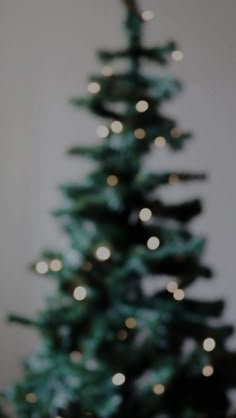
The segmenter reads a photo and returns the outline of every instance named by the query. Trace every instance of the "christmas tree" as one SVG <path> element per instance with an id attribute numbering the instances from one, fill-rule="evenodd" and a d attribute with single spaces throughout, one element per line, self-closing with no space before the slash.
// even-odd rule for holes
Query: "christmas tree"
<path id="1" fill-rule="evenodd" d="M 45 307 L 34 320 L 11 314 L 10 320 L 37 329 L 41 336 L 40 348 L 24 362 L 24 378 L 5 392 L 5 396 L 14 407 L 17 418 L 81 418 L 85 417 L 104 418 L 226 418 L 230 405 L 227 393 L 236 383 L 235 369 L 236 355 L 227 350 L 226 340 L 232 333 L 232 326 L 218 324 L 224 305 L 223 301 L 205 301 L 188 298 L 188 288 L 198 279 L 211 279 L 211 270 L 201 262 L 207 239 L 194 235 L 190 230 L 189 222 L 202 212 L 201 200 L 197 199 L 171 204 L 166 202 L 162 195 L 162 189 L 205 179 L 204 173 L 175 172 L 169 171 L 153 173 L 144 168 L 143 157 L 164 147 L 174 151 L 182 150 L 191 134 L 181 131 L 176 122 L 163 114 L 162 104 L 181 90 L 181 83 L 170 76 L 147 75 L 142 65 L 145 60 L 164 67 L 171 60 L 180 61 L 184 55 L 173 41 L 156 47 L 145 47 L 142 41 L 143 26 L 154 17 L 150 10 L 140 11 L 135 0 L 122 0 L 126 12 L 125 29 L 127 36 L 127 46 L 119 51 L 99 50 L 98 58 L 102 65 L 102 72 L 91 76 L 88 86 L 89 96 L 72 100 L 73 105 L 84 108 L 104 119 L 97 129 L 98 142 L 96 146 L 76 146 L 69 149 L 69 154 L 94 160 L 96 169 L 81 183 L 66 184 L 60 187 L 64 198 L 64 207 L 54 212 L 70 242 L 68 252 L 45 250 L 33 266 L 38 275 L 46 275 L 55 282 L 55 294 L 48 299 Z M 113 63 L 121 60 L 127 64 L 126 70 L 114 71 Z M 146 290 L 150 278 L 159 286 L 152 294 Z"/>

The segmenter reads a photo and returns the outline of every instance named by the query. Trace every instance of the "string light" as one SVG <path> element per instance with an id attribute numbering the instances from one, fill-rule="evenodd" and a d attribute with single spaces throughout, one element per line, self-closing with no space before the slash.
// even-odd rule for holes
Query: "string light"
<path id="1" fill-rule="evenodd" d="M 120 386 L 124 384 L 126 380 L 126 379 L 125 375 L 121 373 L 119 373 L 115 374 L 112 378 L 112 383 L 116 386 Z"/>
<path id="2" fill-rule="evenodd" d="M 96 82 L 92 82 L 88 84 L 88 91 L 92 94 L 96 94 L 100 92 L 101 88 L 100 84 Z"/>
<path id="3" fill-rule="evenodd" d="M 125 322 L 125 324 L 128 329 L 132 329 L 136 328 L 137 324 L 137 322 L 135 318 L 131 317 L 129 318 L 127 318 Z"/>
<path id="4" fill-rule="evenodd" d="M 82 356 L 80 352 L 78 351 L 72 351 L 70 354 L 71 361 L 74 363 L 79 363 L 81 359 Z"/>
<path id="5" fill-rule="evenodd" d="M 162 136 L 158 136 L 154 141 L 155 145 L 159 148 L 163 148 L 166 144 L 166 139 Z"/>
<path id="6" fill-rule="evenodd" d="M 28 393 L 26 396 L 26 401 L 29 403 L 33 404 L 37 402 L 37 398 L 35 394 L 33 393 Z"/>
<path id="7" fill-rule="evenodd" d="M 123 124 L 119 121 L 113 121 L 111 124 L 111 129 L 114 133 L 118 134 L 122 132 L 123 130 Z"/>
<path id="8" fill-rule="evenodd" d="M 158 238 L 154 236 L 152 237 L 150 237 L 147 242 L 147 245 L 148 249 L 153 250 L 154 250 L 158 249 L 160 245 L 160 241 L 159 238 Z"/>
<path id="9" fill-rule="evenodd" d="M 123 329 L 122 329 L 117 332 L 117 336 L 118 340 L 123 341 L 125 341 L 127 339 L 128 335 L 127 331 Z"/>
<path id="10" fill-rule="evenodd" d="M 183 52 L 179 50 L 174 50 L 176 51 L 173 51 L 171 55 L 173 60 L 177 62 L 179 62 L 183 60 L 184 56 Z"/>
<path id="11" fill-rule="evenodd" d="M 98 125 L 96 132 L 98 137 L 101 138 L 107 138 L 109 134 L 109 129 L 104 125 L 100 125 L 99 127 Z"/>
<path id="12" fill-rule="evenodd" d="M 47 274 L 49 270 L 49 268 L 48 264 L 44 261 L 39 261 L 36 265 L 35 269 L 38 274 L 43 275 Z"/>
<path id="13" fill-rule="evenodd" d="M 143 222 L 148 222 L 152 217 L 152 211 L 148 208 L 143 208 L 139 213 L 139 219 Z"/>
<path id="14" fill-rule="evenodd" d="M 214 373 L 214 369 L 212 365 L 207 365 L 203 367 L 202 372 L 203 376 L 207 377 L 211 377 Z"/>
<path id="15" fill-rule="evenodd" d="M 172 128 L 170 131 L 171 136 L 176 139 L 180 138 L 181 134 L 181 131 L 177 128 Z"/>
<path id="16" fill-rule="evenodd" d="M 180 182 L 180 180 L 179 176 L 178 176 L 175 174 L 171 174 L 169 177 L 169 183 L 170 185 L 174 185 Z"/>
<path id="17" fill-rule="evenodd" d="M 155 384 L 152 389 L 154 393 L 154 394 L 159 395 L 160 395 L 164 394 L 165 390 L 165 389 L 164 385 L 160 384 Z"/>
<path id="18" fill-rule="evenodd" d="M 143 20 L 143 21 L 148 22 L 154 19 L 155 15 L 153 11 L 149 10 L 144 10 L 141 15 L 141 16 Z"/>
<path id="19" fill-rule="evenodd" d="M 113 70 L 111 66 L 104 66 L 102 69 L 102 74 L 106 77 L 111 77 L 113 74 Z"/>
<path id="20" fill-rule="evenodd" d="M 214 350 L 216 346 L 216 343 L 214 339 L 212 338 L 206 338 L 203 342 L 203 347 L 205 351 L 210 352 Z"/>
<path id="21" fill-rule="evenodd" d="M 109 175 L 107 178 L 107 184 L 112 187 L 114 187 L 118 184 L 119 180 L 117 176 L 113 175 Z"/>
<path id="22" fill-rule="evenodd" d="M 73 294 L 74 298 L 78 301 L 82 301 L 86 298 L 87 294 L 87 290 L 83 286 L 79 286 L 75 288 Z"/>
<path id="23" fill-rule="evenodd" d="M 182 301 L 185 297 L 185 293 L 182 289 L 178 289 L 174 291 L 173 296 L 176 301 Z"/>
<path id="24" fill-rule="evenodd" d="M 100 246 L 102 247 L 98 247 L 95 254 L 96 258 L 100 261 L 107 261 L 111 256 L 111 252 L 109 248 L 104 246 Z"/>
<path id="25" fill-rule="evenodd" d="M 139 128 L 134 131 L 134 135 L 136 139 L 140 139 L 140 140 L 145 138 L 146 134 L 145 130 L 141 128 Z"/>
<path id="26" fill-rule="evenodd" d="M 58 259 L 55 259 L 51 261 L 50 265 L 50 269 L 55 272 L 60 272 L 58 271 L 62 270 L 63 266 L 62 261 Z"/>
<path id="27" fill-rule="evenodd" d="M 166 288 L 169 293 L 175 293 L 178 288 L 178 283 L 174 281 L 170 281 L 167 285 Z"/>
<path id="28" fill-rule="evenodd" d="M 149 106 L 148 102 L 144 100 L 141 100 L 137 102 L 136 105 L 136 109 L 139 113 L 143 113 L 147 111 L 149 107 Z"/>

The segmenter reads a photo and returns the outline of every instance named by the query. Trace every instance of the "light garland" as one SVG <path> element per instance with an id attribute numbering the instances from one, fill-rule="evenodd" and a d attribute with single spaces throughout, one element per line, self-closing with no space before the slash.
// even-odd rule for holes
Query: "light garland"
<path id="1" fill-rule="evenodd" d="M 74 299 L 78 301 L 82 301 L 86 299 L 87 295 L 87 291 L 85 287 L 81 286 L 79 286 L 75 288 L 73 293 Z"/>
<path id="2" fill-rule="evenodd" d="M 143 208 L 139 213 L 139 219 L 143 222 L 148 222 L 152 217 L 152 211 L 148 208 Z"/>
<path id="3" fill-rule="evenodd" d="M 147 242 L 147 245 L 148 249 L 153 250 L 154 250 L 158 249 L 160 245 L 160 241 L 158 237 L 152 236 L 154 237 L 150 237 Z"/>
<path id="4" fill-rule="evenodd" d="M 105 125 L 101 125 L 97 127 L 96 132 L 98 137 L 103 139 L 108 137 L 109 135 L 109 130 Z"/>
<path id="5" fill-rule="evenodd" d="M 90 82 L 88 85 L 88 91 L 92 94 L 98 94 L 100 92 L 101 88 L 100 84 L 96 82 Z"/>
<path id="6" fill-rule="evenodd" d="M 113 385 L 118 386 L 120 386 L 124 384 L 126 380 L 126 378 L 124 374 L 122 373 L 118 373 L 116 374 L 112 377 L 112 381 Z"/>
<path id="7" fill-rule="evenodd" d="M 96 249 L 95 255 L 98 261 L 99 261 L 103 262 L 108 260 L 111 256 L 111 251 L 108 247 L 102 246 Z"/>
<path id="8" fill-rule="evenodd" d="M 146 112 L 149 108 L 149 103 L 145 100 L 141 100 L 136 103 L 136 108 L 137 112 L 142 113 Z"/>

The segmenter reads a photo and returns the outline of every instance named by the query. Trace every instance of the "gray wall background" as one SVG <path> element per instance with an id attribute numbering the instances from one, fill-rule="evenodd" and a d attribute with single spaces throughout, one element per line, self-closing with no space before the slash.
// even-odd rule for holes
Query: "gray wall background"
<path id="1" fill-rule="evenodd" d="M 0 239 L 0 276 L 1 280 L 0 305 L 1 324 L 0 379 L 1 387 L 20 375 L 19 360 L 30 352 L 38 341 L 33 331 L 4 324 L 4 318 L 8 310 L 30 315 L 42 305 L 43 295 L 52 289 L 48 282 L 29 273 L 26 268 L 43 246 L 63 246 L 63 240 L 56 224 L 50 217 L 48 211 L 59 204 L 60 196 L 55 186 L 67 179 L 81 178 L 90 166 L 84 162 L 69 159 L 63 155 L 66 146 L 77 143 L 96 142 L 95 131 L 98 121 L 86 114 L 77 112 L 65 102 L 69 96 L 86 92 L 86 76 L 99 67 L 95 60 L 94 48 L 98 46 L 120 46 L 125 39 L 120 26 L 122 11 L 119 0 L 0 0 L 0 190 L 1 194 Z M 224 297 L 228 302 L 225 318 L 235 323 L 236 315 L 235 292 L 235 246 L 236 226 L 234 221 L 236 204 L 235 191 L 235 162 L 236 150 L 235 135 L 236 81 L 235 24 L 236 0 L 146 0 L 140 2 L 144 8 L 154 9 L 157 18 L 148 25 L 147 42 L 162 41 L 171 38 L 178 39 L 185 53 L 185 59 L 180 63 L 174 65 L 168 69 L 185 81 L 187 89 L 173 104 L 166 106 L 169 114 L 177 117 L 182 127 L 193 130 L 197 137 L 182 154 L 174 155 L 165 151 L 153 154 L 149 164 L 154 167 L 206 169 L 212 176 L 208 184 L 186 188 L 188 196 L 201 194 L 207 202 L 204 216 L 193 224 L 194 229 L 209 236 L 210 241 L 206 259 L 216 269 L 216 280 L 212 282 L 200 281 L 190 292 L 205 298 Z M 178 193 L 173 191 L 174 198 L 181 197 L 186 193 L 179 189 Z M 235 339 L 230 344 L 235 347 Z"/>

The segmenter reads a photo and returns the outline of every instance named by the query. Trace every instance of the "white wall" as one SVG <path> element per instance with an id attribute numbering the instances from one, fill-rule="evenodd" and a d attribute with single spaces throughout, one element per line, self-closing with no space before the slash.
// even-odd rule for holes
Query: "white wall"
<path id="1" fill-rule="evenodd" d="M 89 167 L 86 163 L 71 160 L 63 155 L 65 147 L 72 144 L 94 141 L 95 120 L 84 113 L 78 113 L 67 105 L 66 99 L 72 95 L 84 93 L 86 85 L 86 76 L 97 67 L 93 51 L 96 46 L 119 46 L 125 38 L 120 27 L 122 12 L 119 0 L 0 0 L 0 180 L 1 202 L 0 230 L 1 318 L 10 310 L 30 315 L 37 307 L 42 306 L 42 294 L 47 293 L 50 287 L 46 280 L 35 278 L 25 269 L 42 246 L 61 246 L 61 236 L 54 221 L 50 218 L 48 212 L 59 204 L 60 198 L 55 185 L 69 178 L 81 178 L 81 174 Z M 156 20 L 149 25 L 148 39 L 153 42 L 175 37 L 179 40 L 185 52 L 185 60 L 170 69 L 185 81 L 187 88 L 184 94 L 168 108 L 169 112 L 177 116 L 182 126 L 195 131 L 197 139 L 191 143 L 183 155 L 154 155 L 150 164 L 157 166 L 205 169 L 211 173 L 211 181 L 206 185 L 193 189 L 202 193 L 207 201 L 207 210 L 204 217 L 195 224 L 199 231 L 210 236 L 210 247 L 206 258 L 216 269 L 218 279 L 211 283 L 201 281 L 196 287 L 196 294 L 212 296 L 218 295 L 228 299 L 227 318 L 235 322 L 236 317 L 234 264 L 236 227 L 234 220 L 236 202 L 235 193 L 235 131 L 236 85 L 235 22 L 236 0 L 157 0 L 140 1 L 145 7 L 155 10 Z M 5 385 L 19 375 L 19 359 L 31 351 L 37 339 L 31 331 L 12 326 L 6 326 L 2 320 L 0 327 L 1 339 L 0 362 L 0 386 Z M 192 194 L 191 186 L 188 190 Z"/>

